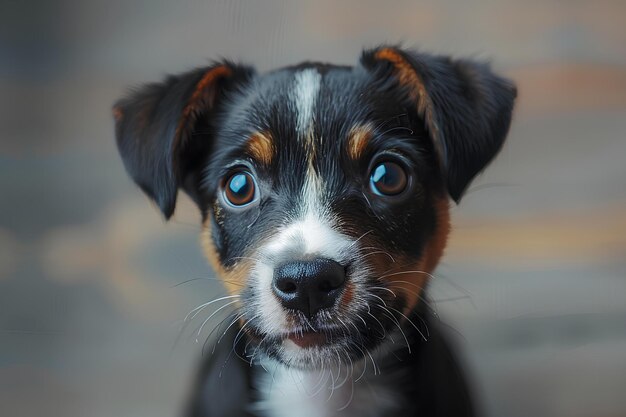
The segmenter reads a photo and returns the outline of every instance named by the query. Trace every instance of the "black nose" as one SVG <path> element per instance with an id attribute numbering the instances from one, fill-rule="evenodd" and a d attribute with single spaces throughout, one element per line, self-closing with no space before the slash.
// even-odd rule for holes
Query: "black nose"
<path id="1" fill-rule="evenodd" d="M 320 258 L 312 260 L 291 262 L 283 264 L 275 269 L 273 279 L 273 290 L 285 308 L 302 311 L 309 318 L 320 310 L 332 307 L 337 299 L 346 280 L 345 269 L 342 265 L 332 260 Z"/>

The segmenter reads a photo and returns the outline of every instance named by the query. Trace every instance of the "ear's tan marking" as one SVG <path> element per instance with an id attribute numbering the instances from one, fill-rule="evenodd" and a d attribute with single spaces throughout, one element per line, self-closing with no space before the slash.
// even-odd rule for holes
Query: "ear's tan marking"
<path id="1" fill-rule="evenodd" d="M 245 285 L 251 269 L 251 262 L 244 259 L 237 262 L 234 267 L 228 269 L 224 267 L 213 243 L 211 235 L 211 227 L 210 218 L 204 222 L 201 237 L 201 243 L 206 257 L 212 267 L 224 284 L 229 293 L 233 295 L 239 294 Z"/>
<path id="2" fill-rule="evenodd" d="M 386 60 L 393 64 L 395 68 L 395 74 L 401 84 L 408 87 L 412 99 L 416 101 L 418 114 L 423 118 L 434 143 L 436 150 L 441 162 L 445 163 L 445 153 L 442 144 L 440 131 L 431 97 L 429 96 L 423 79 L 400 52 L 392 48 L 383 48 L 375 53 L 375 58 L 381 60 Z"/>
<path id="3" fill-rule="evenodd" d="M 353 127 L 350 132 L 348 138 L 347 149 L 349 157 L 354 160 L 358 160 L 363 155 L 366 148 L 373 135 L 373 129 L 371 124 L 366 124 Z"/>
<path id="4" fill-rule="evenodd" d="M 232 70 L 225 65 L 221 65 L 207 71 L 196 85 L 196 87 L 192 95 L 184 109 L 175 133 L 175 137 L 174 146 L 178 145 L 184 132 L 190 130 L 194 124 L 201 111 L 202 107 L 211 107 L 214 103 L 217 93 L 216 89 L 212 88 L 215 82 L 222 78 L 228 77 L 232 75 Z"/>
<path id="5" fill-rule="evenodd" d="M 123 119 L 123 114 L 122 110 L 119 107 L 115 106 L 117 107 L 113 107 L 112 112 L 115 122 L 118 123 L 122 121 Z"/>
<path id="6" fill-rule="evenodd" d="M 247 149 L 251 156 L 264 165 L 270 165 L 274 156 L 274 146 L 271 134 L 268 132 L 255 132 L 248 140 L 246 145 Z"/>

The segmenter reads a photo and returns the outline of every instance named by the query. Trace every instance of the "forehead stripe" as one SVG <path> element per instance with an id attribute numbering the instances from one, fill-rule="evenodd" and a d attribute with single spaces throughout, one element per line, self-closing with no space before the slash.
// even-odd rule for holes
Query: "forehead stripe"
<path id="1" fill-rule="evenodd" d="M 310 135 L 309 131 L 312 127 L 315 102 L 320 88 L 321 76 L 314 68 L 310 68 L 295 73 L 295 82 L 293 94 L 293 99 L 297 112 L 297 129 L 299 134 L 305 137 Z"/>

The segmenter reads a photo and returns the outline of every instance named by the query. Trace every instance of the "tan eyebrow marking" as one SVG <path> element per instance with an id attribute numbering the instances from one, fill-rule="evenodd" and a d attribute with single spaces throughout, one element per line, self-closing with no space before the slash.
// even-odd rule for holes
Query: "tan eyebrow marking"
<path id="1" fill-rule="evenodd" d="M 354 126 L 351 130 L 349 134 L 347 147 L 348 155 L 354 160 L 359 159 L 364 153 L 367 146 L 373 135 L 373 126 L 369 123 L 367 124 Z"/>
<path id="2" fill-rule="evenodd" d="M 274 154 L 274 146 L 272 137 L 269 132 L 256 132 L 251 135 L 246 144 L 247 151 L 251 154 L 251 156 L 264 165 L 269 165 L 272 161 Z"/>

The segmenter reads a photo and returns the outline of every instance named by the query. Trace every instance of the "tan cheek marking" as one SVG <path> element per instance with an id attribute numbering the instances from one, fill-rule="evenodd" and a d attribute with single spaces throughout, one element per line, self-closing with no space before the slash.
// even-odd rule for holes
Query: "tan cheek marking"
<path id="1" fill-rule="evenodd" d="M 351 282 L 349 280 L 344 291 L 341 297 L 339 306 L 340 304 L 345 310 L 349 306 L 352 301 L 354 297 L 354 284 Z"/>
<path id="2" fill-rule="evenodd" d="M 440 130 L 437 122 L 433 103 L 427 91 L 424 81 L 409 62 L 396 50 L 392 48 L 384 48 L 375 53 L 375 57 L 380 60 L 385 60 L 391 62 L 395 68 L 395 73 L 401 84 L 408 87 L 411 95 L 411 98 L 417 102 L 417 110 L 419 115 L 424 118 L 425 123 L 434 142 L 437 152 L 441 159 L 444 155 L 440 139 Z"/>
<path id="3" fill-rule="evenodd" d="M 264 165 L 270 165 L 274 156 L 274 146 L 271 134 L 268 132 L 255 132 L 250 138 L 247 143 L 247 149 L 251 156 Z"/>
<path id="4" fill-rule="evenodd" d="M 403 294 L 407 304 L 403 312 L 406 316 L 416 306 L 423 292 L 424 288 L 442 256 L 447 242 L 447 238 L 450 230 L 449 205 L 447 198 L 442 197 L 435 202 L 435 207 L 437 219 L 437 223 L 435 232 L 426 246 L 420 259 L 416 262 L 410 263 L 410 261 L 405 259 L 395 259 L 397 265 L 403 265 L 399 268 L 393 268 L 384 274 L 386 280 L 392 291 L 396 292 L 401 291 Z M 381 262 L 385 261 L 381 257 Z"/>
<path id="5" fill-rule="evenodd" d="M 445 197 L 440 197 L 435 203 L 435 208 L 437 220 L 437 228 L 427 247 L 421 260 L 422 268 L 428 272 L 431 273 L 436 267 L 443 254 L 446 245 L 450 230 L 449 200 Z"/>
<path id="6" fill-rule="evenodd" d="M 363 155 L 368 144 L 373 135 L 373 128 L 371 124 L 364 124 L 366 125 L 356 126 L 352 128 L 349 134 L 347 151 L 350 158 L 354 160 L 358 160 Z"/>
<path id="7" fill-rule="evenodd" d="M 424 287 L 428 280 L 428 273 L 411 271 L 420 271 L 429 272 L 422 269 L 421 260 L 417 262 L 407 257 L 394 256 L 394 262 L 390 264 L 390 259 L 387 255 L 381 254 L 367 257 L 386 285 L 397 297 L 401 297 L 406 301 L 406 305 L 412 307 L 405 309 L 404 314 L 413 307 L 419 299 L 422 293 Z"/>
<path id="8" fill-rule="evenodd" d="M 449 204 L 448 199 L 442 197 L 435 202 L 435 206 L 437 221 L 437 227 L 434 233 L 426 247 L 421 258 L 415 266 L 415 270 L 423 271 L 423 273 L 416 274 L 415 284 L 420 287 L 419 291 L 414 291 L 418 294 L 407 293 L 407 306 L 404 312 L 407 315 L 417 304 L 425 286 L 432 273 L 438 264 L 444 252 L 450 230 Z"/>
<path id="9" fill-rule="evenodd" d="M 210 218 L 203 223 L 203 229 L 201 235 L 201 243 L 206 257 L 214 270 L 222 281 L 228 292 L 233 295 L 239 294 L 246 284 L 251 268 L 251 262 L 245 260 L 237 263 L 234 267 L 226 269 L 223 265 L 213 243 L 211 235 L 211 229 Z"/>

